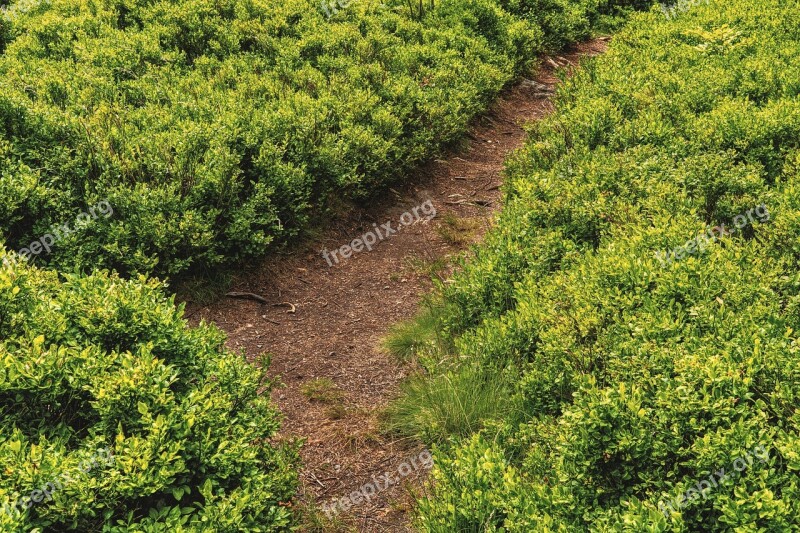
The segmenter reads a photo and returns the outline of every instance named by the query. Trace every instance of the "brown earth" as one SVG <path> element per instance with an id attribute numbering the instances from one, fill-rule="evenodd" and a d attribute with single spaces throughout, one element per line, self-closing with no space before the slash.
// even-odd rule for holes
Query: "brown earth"
<path id="1" fill-rule="evenodd" d="M 414 317 L 423 296 L 432 288 L 431 272 L 446 277 L 448 259 L 459 255 L 491 225 L 500 206 L 503 164 L 508 155 L 523 144 L 527 136 L 523 126 L 552 112 L 551 95 L 557 82 L 556 68 L 575 66 L 582 57 L 600 54 L 606 47 L 605 37 L 578 45 L 561 55 L 543 58 L 535 80 L 525 80 L 504 92 L 488 112 L 473 123 L 462 150 L 452 151 L 420 168 L 417 176 L 410 176 L 405 187 L 391 191 L 383 201 L 366 208 L 354 208 L 325 232 L 313 246 L 270 258 L 262 266 L 235 279 L 232 290 L 260 295 L 266 302 L 227 298 L 206 307 L 188 303 L 187 314 L 194 323 L 202 319 L 215 323 L 229 334 L 229 347 L 244 351 L 250 359 L 266 351 L 273 355 L 270 373 L 283 383 L 273 390 L 273 399 L 285 416 L 280 438 L 303 438 L 300 501 L 308 521 L 303 530 L 407 531 L 408 514 L 413 500 L 410 491 L 421 486 L 427 469 L 410 461 L 424 451 L 423 445 L 382 434 L 376 416 L 397 392 L 399 383 L 412 371 L 381 351 L 380 343 L 391 325 Z M 319 251 L 339 248 L 388 221 L 397 230 L 401 214 L 431 199 L 437 212 L 435 219 L 410 224 L 374 246 L 330 267 Z M 377 479 L 381 487 L 386 473 L 399 482 L 339 514 L 333 522 L 320 520 L 324 513 L 308 511 L 342 497 Z"/>

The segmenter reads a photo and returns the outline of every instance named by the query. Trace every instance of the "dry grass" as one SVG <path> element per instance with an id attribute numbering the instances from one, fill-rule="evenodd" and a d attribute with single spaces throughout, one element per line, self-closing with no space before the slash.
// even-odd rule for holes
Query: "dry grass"
<path id="1" fill-rule="evenodd" d="M 470 218 L 460 218 L 451 212 L 447 212 L 441 218 L 441 224 L 437 226 L 437 233 L 445 242 L 453 246 L 461 247 L 473 242 L 477 231 L 480 227 L 481 223 L 480 219 Z"/>

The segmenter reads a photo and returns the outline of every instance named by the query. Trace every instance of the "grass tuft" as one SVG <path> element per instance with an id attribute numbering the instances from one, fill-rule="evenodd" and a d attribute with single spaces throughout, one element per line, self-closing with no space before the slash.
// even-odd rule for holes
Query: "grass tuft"
<path id="1" fill-rule="evenodd" d="M 442 352 L 439 331 L 439 312 L 431 309 L 427 309 L 410 321 L 402 322 L 393 326 L 390 330 L 388 336 L 382 341 L 382 348 L 401 362 L 411 361 L 422 355 L 430 355 Z"/>
<path id="2" fill-rule="evenodd" d="M 434 376 L 417 375 L 401 386 L 401 396 L 391 403 L 383 415 L 386 430 L 404 436 L 418 439 L 429 444 L 442 443 L 454 436 L 464 437 L 482 429 L 487 421 L 506 417 L 513 409 L 509 386 L 502 374 L 494 372 L 489 374 L 472 367 L 465 367 Z"/>
<path id="3" fill-rule="evenodd" d="M 349 533 L 357 530 L 345 523 L 341 516 L 334 513 L 326 513 L 323 507 L 312 501 L 304 503 L 299 506 L 298 513 L 301 524 L 301 530 L 310 533 Z"/>
<path id="4" fill-rule="evenodd" d="M 467 218 L 460 218 L 451 212 L 444 214 L 441 218 L 442 223 L 437 228 L 437 232 L 442 239 L 451 246 L 462 247 L 474 241 L 476 231 L 480 228 L 481 223 L 479 219 Z"/>
<path id="5" fill-rule="evenodd" d="M 312 401 L 329 404 L 335 404 L 340 402 L 343 398 L 343 391 L 329 378 L 315 378 L 304 384 L 301 389 L 302 394 Z"/>

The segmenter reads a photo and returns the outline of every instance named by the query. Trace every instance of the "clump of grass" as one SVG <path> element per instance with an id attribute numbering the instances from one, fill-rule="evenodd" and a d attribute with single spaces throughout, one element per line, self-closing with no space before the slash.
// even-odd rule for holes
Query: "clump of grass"
<path id="1" fill-rule="evenodd" d="M 441 351 L 439 331 L 439 313 L 433 309 L 427 309 L 412 320 L 393 325 L 387 337 L 382 341 L 382 345 L 385 350 L 402 362 L 412 360 L 422 355 L 431 355 Z"/>
<path id="2" fill-rule="evenodd" d="M 413 377 L 401 386 L 401 396 L 389 405 L 383 415 L 385 429 L 394 433 L 418 439 L 429 444 L 446 442 L 452 436 L 465 437 L 483 428 L 488 421 L 505 418 L 514 410 L 510 384 L 503 374 L 495 371 L 488 372 L 472 367 L 462 367 L 432 376 L 420 375 Z"/>
<path id="3" fill-rule="evenodd" d="M 463 246 L 472 242 L 476 231 L 480 226 L 480 221 L 475 219 L 465 218 L 460 218 L 451 212 L 447 212 L 441 218 L 441 224 L 437 226 L 437 232 L 444 241 L 453 246 Z"/>
<path id="4" fill-rule="evenodd" d="M 441 281 L 443 281 L 442 272 L 450 266 L 450 256 L 444 256 L 436 259 L 413 257 L 409 257 L 406 261 L 406 265 L 414 274 L 431 278 L 437 278 Z"/>
<path id="5" fill-rule="evenodd" d="M 329 406 L 325 411 L 325 415 L 332 420 L 340 420 L 344 418 L 347 414 L 347 410 L 346 406 L 342 403 L 336 403 Z"/>
<path id="6" fill-rule="evenodd" d="M 230 288 L 233 282 L 233 275 L 231 271 L 221 269 L 217 271 L 210 271 L 182 280 L 176 288 L 176 292 L 181 300 L 186 300 L 194 302 L 201 305 L 207 305 L 215 302 L 222 298 Z"/>
<path id="7" fill-rule="evenodd" d="M 329 515 L 325 513 L 322 507 L 313 502 L 308 502 L 301 505 L 298 510 L 302 530 L 311 533 L 342 533 L 356 531 L 353 527 L 347 525 L 341 517 L 334 513 Z"/>
<path id="8" fill-rule="evenodd" d="M 301 393 L 311 401 L 329 404 L 334 404 L 342 401 L 343 397 L 343 391 L 329 378 L 315 378 L 304 384 L 301 389 Z"/>
<path id="9" fill-rule="evenodd" d="M 370 429 L 366 429 L 358 432 L 346 431 L 337 434 L 346 444 L 352 451 L 356 452 L 367 447 L 375 447 L 384 446 L 385 442 L 381 437 L 380 433 L 373 431 Z"/>

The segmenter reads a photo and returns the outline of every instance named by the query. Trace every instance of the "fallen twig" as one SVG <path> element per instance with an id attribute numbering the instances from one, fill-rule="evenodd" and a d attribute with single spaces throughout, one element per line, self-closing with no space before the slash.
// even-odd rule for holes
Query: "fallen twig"
<path id="1" fill-rule="evenodd" d="M 273 307 L 288 306 L 291 308 L 286 312 L 292 314 L 296 313 L 296 306 L 293 304 L 289 302 L 280 302 L 282 303 L 273 304 Z"/>
<path id="2" fill-rule="evenodd" d="M 259 295 L 253 293 L 243 292 L 230 292 L 226 294 L 227 297 L 243 299 L 249 299 L 257 301 L 263 304 L 267 304 L 269 302 L 265 298 Z"/>
<path id="3" fill-rule="evenodd" d="M 324 489 L 326 489 L 326 486 L 311 472 L 309 472 L 309 475 Z"/>
<path id="4" fill-rule="evenodd" d="M 470 205 L 484 207 L 488 207 L 492 205 L 492 202 L 488 200 L 484 200 L 480 199 L 472 200 L 463 199 L 458 201 L 446 201 L 442 203 L 449 205 Z"/>

